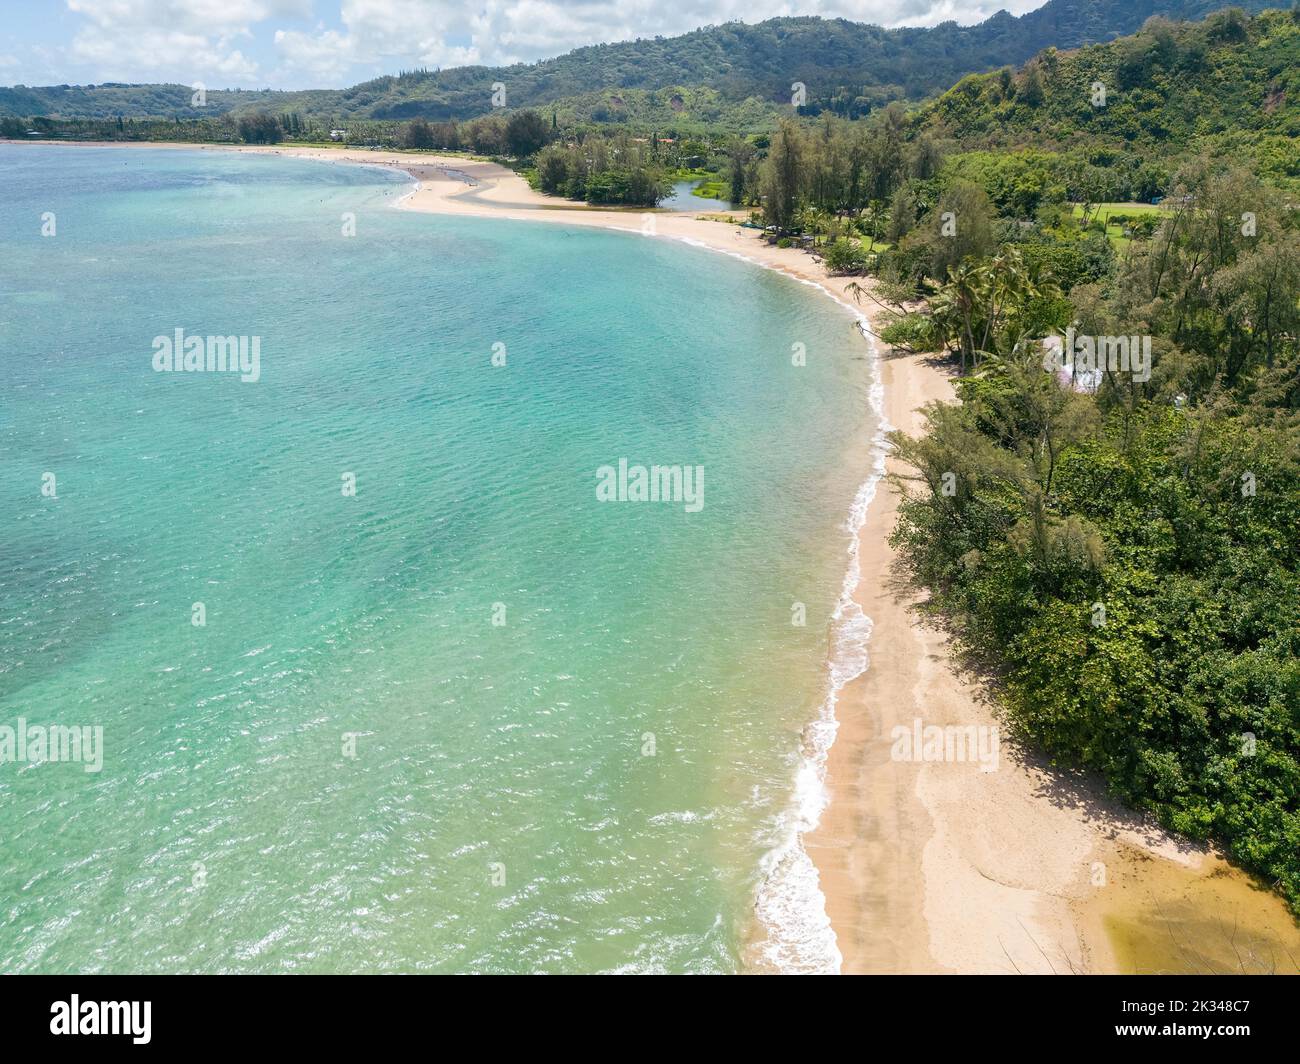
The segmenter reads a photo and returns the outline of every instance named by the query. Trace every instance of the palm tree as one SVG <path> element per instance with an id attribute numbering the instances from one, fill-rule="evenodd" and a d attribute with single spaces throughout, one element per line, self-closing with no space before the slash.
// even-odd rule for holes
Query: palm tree
<path id="1" fill-rule="evenodd" d="M 1038 299 L 1059 297 L 1060 287 L 1027 264 L 1017 246 L 1007 246 L 991 259 L 978 262 L 968 259 L 949 269 L 948 278 L 931 301 L 931 310 L 937 329 L 946 342 L 958 345 L 962 361 L 962 372 L 966 373 L 968 358 L 973 369 L 989 356 L 1004 357 L 1025 339 L 1022 319 L 1030 304 Z"/>
<path id="2" fill-rule="evenodd" d="M 869 238 L 869 251 L 874 251 L 874 242 L 880 238 L 885 226 L 888 222 L 888 212 L 883 204 L 878 201 L 873 201 L 858 212 L 858 221 L 859 225 Z"/>
<path id="3" fill-rule="evenodd" d="M 930 301 L 930 312 L 937 331 L 946 343 L 956 343 L 961 354 L 961 373 L 966 373 L 968 357 L 974 362 L 976 352 L 975 333 L 977 328 L 976 317 L 987 298 L 987 272 L 968 259 L 949 269 L 949 278 Z"/>
<path id="4" fill-rule="evenodd" d="M 815 247 L 819 235 L 827 231 L 833 220 L 831 215 L 821 208 L 810 206 L 803 206 L 796 211 L 794 219 L 795 225 L 803 232 L 811 233 Z"/>

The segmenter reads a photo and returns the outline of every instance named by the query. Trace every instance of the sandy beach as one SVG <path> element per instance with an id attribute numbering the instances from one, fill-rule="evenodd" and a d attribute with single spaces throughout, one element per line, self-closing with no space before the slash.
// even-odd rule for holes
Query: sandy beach
<path id="1" fill-rule="evenodd" d="M 946 633 L 922 619 L 889 538 L 899 505 L 896 488 L 882 481 L 857 539 L 861 577 L 854 598 L 873 623 L 867 671 L 842 691 L 837 709 L 839 729 L 827 763 L 828 807 L 803 844 L 816 864 L 846 973 L 1106 973 L 1142 971 L 1296 971 L 1300 933 L 1280 900 L 1206 850 L 1176 839 L 1106 799 L 1095 782 L 1075 778 L 1014 747 L 1002 730 L 994 772 L 970 762 L 900 760 L 893 756 L 896 732 L 932 725 L 1000 729 L 999 719 L 980 684 L 958 666 Z M 539 195 L 507 168 L 463 158 L 340 149 L 214 147 L 401 168 L 420 182 L 399 206 L 417 211 L 612 228 L 683 240 L 746 258 L 816 285 L 851 306 L 850 278 L 831 277 L 805 252 L 766 245 L 756 231 L 683 212 L 597 210 Z M 953 399 L 952 368 L 942 360 L 896 354 L 879 345 L 885 417 L 892 427 L 916 434 L 923 404 Z M 875 324 L 881 319 L 873 303 L 864 300 L 859 309 Z"/>

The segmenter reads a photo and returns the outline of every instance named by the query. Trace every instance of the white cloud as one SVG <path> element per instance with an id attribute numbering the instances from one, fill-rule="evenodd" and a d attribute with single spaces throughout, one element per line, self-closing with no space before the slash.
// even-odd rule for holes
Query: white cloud
<path id="1" fill-rule="evenodd" d="M 147 69 L 152 80 L 178 79 L 183 82 L 205 78 L 224 79 L 231 83 L 251 80 L 257 73 L 257 65 L 238 50 L 225 47 L 204 36 L 175 31 L 141 29 L 131 34 L 128 41 L 92 34 L 79 35 L 74 41 L 71 52 L 76 61 L 93 66 L 104 80 L 133 80 L 132 71 Z"/>
<path id="2" fill-rule="evenodd" d="M 116 31 L 137 27 L 183 31 L 201 35 L 226 34 L 246 31 L 250 25 L 263 21 L 272 16 L 309 15 L 311 8 L 310 0 L 66 0 L 71 11 L 84 15 L 98 28 Z"/>
<path id="3" fill-rule="evenodd" d="M 95 69 L 100 78 L 110 80 L 208 80 L 215 84 L 247 83 L 258 75 L 258 64 L 235 45 L 238 40 L 253 40 L 253 26 L 270 18 L 304 16 L 310 13 L 310 0 L 67 0 L 68 8 L 88 21 L 75 35 L 67 51 L 69 61 Z"/>
<path id="4" fill-rule="evenodd" d="M 356 61 L 354 42 L 349 38 L 335 31 L 319 31 L 315 34 L 293 31 L 276 30 L 273 40 L 286 70 L 314 78 L 321 84 L 337 84 Z"/>

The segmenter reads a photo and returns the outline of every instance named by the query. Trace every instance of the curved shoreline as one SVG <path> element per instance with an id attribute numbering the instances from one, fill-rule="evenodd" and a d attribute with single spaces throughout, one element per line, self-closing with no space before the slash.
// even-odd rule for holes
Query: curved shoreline
<path id="1" fill-rule="evenodd" d="M 590 226 L 628 234 L 667 238 L 774 271 L 829 298 L 855 319 L 866 343 L 870 363 L 869 404 L 876 421 L 867 470 L 844 522 L 850 538 L 846 568 L 836 606 L 826 664 L 826 686 L 817 718 L 805 725 L 801 765 L 792 782 L 789 836 L 767 853 L 759 870 L 765 875 L 754 900 L 754 914 L 762 933 L 746 943 L 747 962 L 756 971 L 842 972 L 843 958 L 818 867 L 810 854 L 807 842 L 834 798 L 826 780 L 839 724 L 835 711 L 845 687 L 868 667 L 867 646 L 873 623 L 855 599 L 861 571 L 860 562 L 864 528 L 885 469 L 885 434 L 891 426 L 886 416 L 875 322 L 846 291 L 853 278 L 833 278 L 799 250 L 775 248 L 759 240 L 755 231 L 694 217 L 718 212 L 611 211 L 562 205 L 536 193 L 517 175 L 493 164 L 447 159 L 420 159 L 418 164 L 399 154 L 388 164 L 372 158 L 339 160 L 326 151 L 319 161 L 352 161 L 395 168 L 416 178 L 416 186 L 396 201 L 396 208 L 422 212 Z M 730 212 L 741 218 L 749 212 Z"/>
<path id="2" fill-rule="evenodd" d="M 971 764 L 901 762 L 891 757 L 892 735 L 914 723 L 997 728 L 997 714 L 956 665 L 947 635 L 915 613 L 922 596 L 907 586 L 897 552 L 887 544 L 899 507 L 896 487 L 879 490 L 882 472 L 902 472 L 881 448 L 848 516 L 852 545 L 828 661 L 833 671 L 843 615 L 866 618 L 861 669 L 828 684 L 829 721 L 823 713 L 807 727 L 831 726 L 824 748 L 824 802 L 810 830 L 798 830 L 795 841 L 810 859 L 844 972 L 1120 972 L 1165 967 L 1159 947 L 1141 939 L 1145 925 L 1165 923 L 1170 938 L 1215 934 L 1210 916 L 1225 915 L 1263 934 L 1264 948 L 1280 942 L 1300 956 L 1300 936 L 1279 898 L 1259 893 L 1245 876 L 1205 849 L 1176 839 L 1102 797 L 1097 785 L 1058 773 L 1032 753 L 1002 748 L 998 771 L 983 773 Z M 335 149 L 109 142 L 94 146 L 240 151 L 382 167 L 412 175 L 417 184 L 394 205 L 414 211 L 591 226 L 676 239 L 769 268 L 823 291 L 875 332 L 874 319 L 851 301 L 846 278 L 832 278 L 800 250 L 771 248 L 750 231 L 677 213 L 639 212 L 583 208 L 534 193 L 517 174 L 493 164 L 459 158 Z M 914 435 L 922 429 L 921 406 L 952 399 L 951 370 L 945 363 L 873 349 L 881 422 Z M 1164 914 L 1181 905 L 1188 911 L 1171 924 Z M 448 174 L 449 167 L 476 179 L 474 186 Z M 473 191 L 472 203 L 456 194 Z"/>
<path id="3" fill-rule="evenodd" d="M 850 537 L 846 570 L 836 605 L 825 668 L 826 680 L 818 716 L 805 725 L 801 766 L 790 786 L 790 835 L 765 854 L 760 870 L 763 878 L 753 910 L 762 935 L 749 935 L 742 947 L 753 970 L 839 973 L 843 964 L 816 867 L 805 843 L 834 797 L 827 785 L 827 768 L 839 724 L 834 713 L 844 687 L 867 667 L 866 643 L 873 624 L 854 600 L 864 524 L 883 477 L 887 420 L 884 416 L 879 354 L 873 334 L 874 322 L 845 290 L 852 278 L 831 278 L 800 250 L 773 248 L 735 225 L 699 220 L 694 214 L 717 214 L 709 210 L 674 212 L 592 209 L 538 195 L 517 175 L 494 164 L 458 158 L 338 149 L 303 149 L 254 146 L 139 142 L 88 145 L 279 155 L 328 163 L 370 167 L 413 178 L 413 184 L 392 203 L 393 208 L 420 212 L 587 226 L 628 234 L 661 237 L 727 256 L 780 274 L 827 297 L 853 317 L 865 341 L 871 364 L 868 401 L 876 421 L 869 468 L 856 490 L 844 526 Z M 838 650 L 855 613 L 865 624 L 865 633 L 847 633 L 850 642 L 859 642 L 860 663 L 844 670 Z M 35 147 L 79 145 L 75 142 L 36 142 Z M 517 200 L 532 197 L 536 201 L 525 206 Z"/>
<path id="4" fill-rule="evenodd" d="M 891 734 L 915 721 L 994 728 L 1000 725 L 990 701 L 959 669 L 947 633 L 924 620 L 914 609 L 923 596 L 907 585 L 900 557 L 887 541 L 897 519 L 898 493 L 882 474 L 902 471 L 883 447 L 873 447 L 872 467 L 862 484 L 862 520 L 848 519 L 853 540 L 838 621 L 847 613 L 864 619 L 861 667 L 830 678 L 825 712 L 807 727 L 814 737 L 808 764 L 825 788 L 818 811 L 798 828 L 791 852 L 810 857 L 844 973 L 1003 973 L 1120 972 L 1199 963 L 1123 930 L 1164 922 L 1157 937 L 1218 938 L 1216 953 L 1230 965 L 1237 946 L 1206 923 L 1225 912 L 1261 929 L 1261 950 L 1283 941 L 1296 953 L 1300 935 L 1280 899 L 1259 894 L 1250 879 L 1207 850 L 1169 835 L 1142 817 L 1104 798 L 1097 783 L 1064 777 L 1031 752 L 1003 748 L 999 772 L 984 773 L 969 764 L 909 763 L 891 759 Z M 877 350 L 878 320 L 847 291 L 852 278 L 833 277 L 802 251 L 768 246 L 755 231 L 679 214 L 641 212 L 642 228 L 627 225 L 629 212 L 573 208 L 534 192 L 519 176 L 492 163 L 447 162 L 476 179 L 473 204 L 463 203 L 434 164 L 432 183 L 398 159 L 422 184 L 401 206 L 430 212 L 588 225 L 635 232 L 674 238 L 784 273 L 821 291 L 859 318 L 875 368 L 880 436 L 892 426 L 913 435 L 923 432 L 925 404 L 953 400 L 953 367 L 944 361 Z M 827 665 L 834 671 L 844 625 L 837 623 Z M 1171 923 L 1164 915 L 1181 905 L 1186 914 Z"/>

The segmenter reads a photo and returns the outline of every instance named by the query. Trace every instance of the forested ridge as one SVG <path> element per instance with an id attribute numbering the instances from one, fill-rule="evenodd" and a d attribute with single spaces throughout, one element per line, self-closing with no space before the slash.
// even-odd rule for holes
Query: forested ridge
<path id="1" fill-rule="evenodd" d="M 1139 33 L 1113 44 L 1090 46 L 1068 53 L 1050 47 L 1030 61 L 1017 78 L 1004 71 L 967 77 L 921 110 L 923 125 L 935 135 L 955 138 L 968 147 L 1002 148 L 1027 143 L 1060 151 L 1087 152 L 1108 146 L 1142 149 L 1157 156 L 1191 143 L 1225 153 L 1249 152 L 1264 172 L 1278 178 L 1300 178 L 1300 109 L 1294 105 L 1300 93 L 1300 37 L 1286 15 L 1253 19 L 1225 14 L 1196 24 L 1154 19 Z"/>
<path id="2" fill-rule="evenodd" d="M 628 114 L 623 90 L 636 90 L 641 104 L 656 90 L 670 89 L 685 99 L 690 89 L 710 89 L 725 106 L 683 117 L 734 128 L 742 121 L 771 126 L 770 105 L 789 105 L 793 82 L 806 84 L 808 113 L 828 109 L 852 118 L 893 99 L 919 99 L 949 87 L 964 74 L 1022 62 L 1048 45 L 1069 48 L 1133 32 L 1152 14 L 1195 19 L 1223 5 L 1215 0 L 1050 0 L 1040 8 L 1016 18 L 1002 11 L 974 27 L 947 22 L 934 27 L 889 29 L 844 20 L 809 17 L 775 18 L 751 25 L 738 22 L 706 27 L 687 34 L 584 47 L 553 59 L 504 67 L 462 67 L 439 71 L 418 70 L 382 77 L 347 88 L 290 92 L 222 90 L 210 85 L 203 108 L 194 106 L 189 85 L 20 86 L 0 89 L 0 116 L 65 118 L 198 119 L 263 110 L 273 113 L 294 112 L 315 119 L 464 120 L 490 112 L 494 83 L 505 85 L 509 107 L 565 107 L 575 120 L 618 120 L 644 117 L 657 123 L 667 116 Z M 1256 11 L 1268 6 L 1265 0 L 1243 0 L 1242 7 Z"/>

